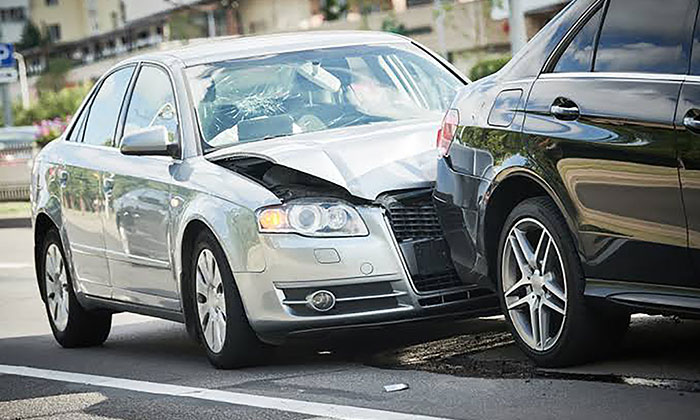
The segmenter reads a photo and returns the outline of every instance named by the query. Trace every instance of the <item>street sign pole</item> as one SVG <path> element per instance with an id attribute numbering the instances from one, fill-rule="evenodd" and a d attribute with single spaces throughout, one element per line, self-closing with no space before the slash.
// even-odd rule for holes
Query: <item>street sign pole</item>
<path id="1" fill-rule="evenodd" d="M 11 127 L 14 125 L 12 108 L 11 104 L 9 88 L 9 83 L 2 83 L 0 86 L 4 111 L 4 123 L 5 127 Z"/>
<path id="2" fill-rule="evenodd" d="M 12 107 L 9 88 L 9 84 L 13 82 L 17 79 L 17 73 L 15 66 L 14 50 L 12 44 L 0 43 L 0 93 L 4 110 L 4 124 L 7 128 L 13 126 L 13 118 Z"/>

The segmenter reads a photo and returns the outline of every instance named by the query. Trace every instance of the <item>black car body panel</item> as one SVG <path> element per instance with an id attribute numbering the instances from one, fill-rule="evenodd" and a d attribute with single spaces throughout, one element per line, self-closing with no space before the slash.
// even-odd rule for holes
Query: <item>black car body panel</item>
<path id="1" fill-rule="evenodd" d="M 673 1 L 658 19 L 675 14 L 682 17 L 673 28 L 643 25 L 651 33 L 646 54 L 637 55 L 639 63 L 648 63 L 649 71 L 624 71 L 634 53 L 628 46 L 615 44 L 616 54 L 608 44 L 624 39 L 624 30 L 615 26 L 616 9 L 628 0 L 581 0 L 572 2 L 500 72 L 471 84 L 460 93 L 451 107 L 458 110 L 461 120 L 447 157 L 440 159 L 434 198 L 455 266 L 463 280 L 493 288 L 494 259 L 502 225 L 513 206 L 527 197 L 547 195 L 555 202 L 569 226 L 587 282 L 597 285 L 586 289 L 589 295 L 662 312 L 678 313 L 698 310 L 700 283 L 700 138 L 690 126 L 700 114 L 700 62 L 700 46 L 691 57 L 690 48 L 700 42 L 693 34 L 698 6 L 696 1 Z M 684 39 L 671 58 L 664 56 L 666 49 L 681 33 Z M 576 70 L 569 47 L 591 66 Z M 639 299 L 635 291 L 645 296 L 662 295 L 671 299 Z M 688 68 L 670 69 L 668 62 L 675 60 Z M 652 2 L 644 0 L 639 8 L 652 7 Z M 590 51 L 580 46 L 587 42 L 595 47 Z"/>

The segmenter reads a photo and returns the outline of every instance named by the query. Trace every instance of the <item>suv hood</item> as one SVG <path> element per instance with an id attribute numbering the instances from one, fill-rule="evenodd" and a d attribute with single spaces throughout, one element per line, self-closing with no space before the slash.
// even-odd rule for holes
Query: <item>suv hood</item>
<path id="1" fill-rule="evenodd" d="M 238 157 L 257 157 L 322 179 L 342 187 L 354 196 L 374 201 L 381 193 L 396 190 L 430 187 L 434 182 L 436 175 L 437 152 L 435 146 L 435 139 L 440 120 L 422 121 L 381 123 L 301 134 L 235 145 L 207 154 L 206 158 L 213 161 Z"/>

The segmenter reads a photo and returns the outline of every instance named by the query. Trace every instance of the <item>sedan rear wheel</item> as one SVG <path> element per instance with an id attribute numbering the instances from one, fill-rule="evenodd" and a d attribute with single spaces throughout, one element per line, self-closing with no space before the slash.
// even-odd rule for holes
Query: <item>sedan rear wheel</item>
<path id="1" fill-rule="evenodd" d="M 566 320 L 567 298 L 566 274 L 559 249 L 551 234 L 543 224 L 532 218 L 522 218 L 512 227 L 507 237 L 501 269 L 505 303 L 515 329 L 526 344 L 536 351 L 546 351 L 556 344 Z"/>
<path id="2" fill-rule="evenodd" d="M 554 203 L 548 197 L 537 197 L 523 201 L 514 208 L 504 224 L 500 239 L 497 266 L 497 285 L 502 308 L 518 346 L 540 366 L 563 366 L 584 362 L 602 353 L 619 340 L 629 322 L 629 314 L 607 305 L 589 301 L 584 297 L 585 280 L 578 253 L 565 220 Z"/>
<path id="3" fill-rule="evenodd" d="M 70 273 L 62 247 L 60 238 L 56 230 L 50 230 L 44 238 L 38 272 L 43 278 L 39 279 L 40 288 L 50 326 L 56 340 L 64 347 L 83 347 L 101 345 L 107 338 L 111 328 L 111 313 L 106 311 L 87 311 L 82 307 L 75 294 Z"/>

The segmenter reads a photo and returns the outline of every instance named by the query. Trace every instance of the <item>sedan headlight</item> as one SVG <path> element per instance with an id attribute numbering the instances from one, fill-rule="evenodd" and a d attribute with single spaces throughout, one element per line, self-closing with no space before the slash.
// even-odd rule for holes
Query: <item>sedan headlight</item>
<path id="1" fill-rule="evenodd" d="M 368 229 L 356 209 L 345 203 L 337 201 L 297 201 L 278 206 L 262 208 L 256 212 L 259 230 L 266 233 L 295 233 L 308 236 L 333 237 L 344 236 L 368 236 Z"/>

